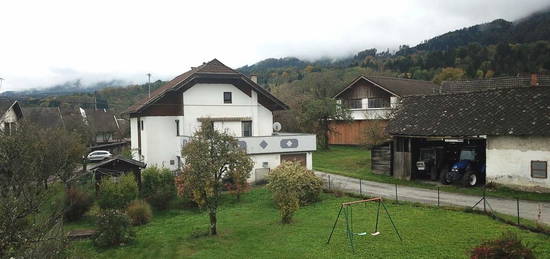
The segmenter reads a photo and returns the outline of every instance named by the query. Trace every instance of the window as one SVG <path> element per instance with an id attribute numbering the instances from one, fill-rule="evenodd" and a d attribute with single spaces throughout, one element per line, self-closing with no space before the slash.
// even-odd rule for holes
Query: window
<path id="1" fill-rule="evenodd" d="M 531 177 L 534 178 L 541 178 L 546 179 L 547 177 L 547 161 L 531 161 Z"/>
<path id="2" fill-rule="evenodd" d="M 344 106 L 349 109 L 361 109 L 362 107 L 362 99 L 347 99 L 349 100 L 344 100 Z"/>
<path id="3" fill-rule="evenodd" d="M 227 104 L 231 104 L 232 102 L 232 92 L 224 92 L 224 96 L 223 94 L 224 99 L 224 103 Z"/>
<path id="4" fill-rule="evenodd" d="M 179 120 L 175 120 L 176 128 L 176 136 L 180 136 L 179 127 Z"/>
<path id="5" fill-rule="evenodd" d="M 244 137 L 248 137 L 252 136 L 252 121 L 243 121 L 241 122 L 242 128 L 242 136 Z"/>
<path id="6" fill-rule="evenodd" d="M 368 98 L 368 108 L 386 108 L 390 107 L 390 99 L 388 98 Z"/>

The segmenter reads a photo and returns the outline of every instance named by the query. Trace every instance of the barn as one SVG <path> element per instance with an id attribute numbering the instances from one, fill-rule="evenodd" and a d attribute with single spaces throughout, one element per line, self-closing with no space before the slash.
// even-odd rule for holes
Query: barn
<path id="1" fill-rule="evenodd" d="M 550 191 L 550 181 L 548 174 L 550 155 L 550 86 L 535 85 L 526 87 L 515 87 L 469 92 L 422 96 L 413 96 L 403 98 L 397 109 L 395 116 L 388 125 L 388 131 L 393 139 L 393 177 L 405 179 L 428 178 L 441 180 L 441 172 L 450 170 L 452 164 L 462 159 L 462 150 L 473 150 L 480 172 L 484 171 L 477 183 L 490 182 L 526 190 Z M 424 163 L 431 160 L 431 166 Z M 429 166 L 433 168 L 427 171 Z"/>

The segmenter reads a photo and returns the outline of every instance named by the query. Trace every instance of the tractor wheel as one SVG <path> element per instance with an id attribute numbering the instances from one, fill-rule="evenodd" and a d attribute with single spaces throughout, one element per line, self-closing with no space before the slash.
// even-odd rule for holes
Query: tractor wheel
<path id="1" fill-rule="evenodd" d="M 466 187 L 471 187 L 476 186 L 479 182 L 480 179 L 479 178 L 477 174 L 473 171 L 466 171 L 463 177 L 463 185 Z"/>
<path id="2" fill-rule="evenodd" d="M 448 171 L 447 167 L 443 167 L 440 171 L 440 182 L 445 185 L 447 185 L 451 183 L 447 177 L 448 173 Z"/>

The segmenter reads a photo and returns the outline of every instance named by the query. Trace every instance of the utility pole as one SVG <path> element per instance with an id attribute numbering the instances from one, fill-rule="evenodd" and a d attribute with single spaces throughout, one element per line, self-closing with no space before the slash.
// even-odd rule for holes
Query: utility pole
<path id="1" fill-rule="evenodd" d="M 1 78 L 0 79 L 0 90 L 1 90 L 3 82 L 5 79 Z"/>
<path id="2" fill-rule="evenodd" d="M 150 82 L 151 74 L 149 73 L 147 74 L 148 78 L 148 95 L 150 99 L 151 95 L 151 90 L 150 86 L 151 86 Z"/>

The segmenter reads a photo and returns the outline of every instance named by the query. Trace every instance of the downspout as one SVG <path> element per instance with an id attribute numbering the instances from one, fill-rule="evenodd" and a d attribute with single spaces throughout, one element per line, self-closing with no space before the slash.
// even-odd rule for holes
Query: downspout
<path id="1" fill-rule="evenodd" d="M 137 121 L 138 139 L 138 157 L 139 161 L 142 161 L 142 157 L 141 140 L 141 120 L 140 116 L 137 117 Z"/>

